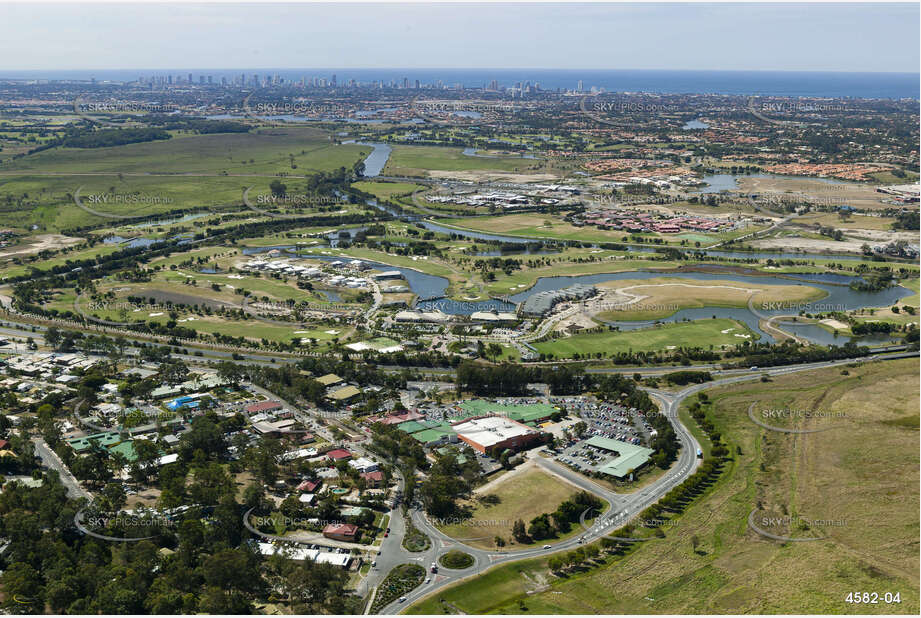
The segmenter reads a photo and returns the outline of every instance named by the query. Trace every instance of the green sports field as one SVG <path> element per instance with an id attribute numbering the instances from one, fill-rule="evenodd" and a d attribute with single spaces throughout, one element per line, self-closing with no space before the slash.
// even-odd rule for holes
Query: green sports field
<path id="1" fill-rule="evenodd" d="M 664 350 L 674 347 L 701 347 L 705 348 L 737 345 L 744 342 L 757 340 L 758 335 L 741 322 L 726 318 L 704 320 L 665 324 L 651 328 L 621 332 L 609 331 L 572 336 L 533 344 L 540 354 L 551 354 L 556 358 L 569 358 L 577 354 L 581 355 L 610 354 L 621 352 L 644 352 Z"/>

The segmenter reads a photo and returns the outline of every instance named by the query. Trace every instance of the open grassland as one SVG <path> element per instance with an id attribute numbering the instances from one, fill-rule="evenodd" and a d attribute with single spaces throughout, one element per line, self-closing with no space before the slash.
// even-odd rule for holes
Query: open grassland
<path id="1" fill-rule="evenodd" d="M 919 610 L 918 570 L 919 500 L 918 412 L 919 388 L 916 359 L 861 364 L 843 375 L 840 368 L 797 373 L 766 383 L 748 383 L 711 390 L 706 411 L 729 445 L 734 458 L 714 484 L 665 530 L 666 536 L 639 544 L 622 558 L 612 558 L 603 566 L 562 578 L 549 573 L 544 558 L 508 564 L 434 594 L 407 610 L 414 614 L 476 613 L 583 614 L 917 614 Z M 782 505 L 790 515 L 833 521 L 839 524 L 794 531 L 795 536 L 824 536 L 823 540 L 785 543 L 768 539 L 748 529 L 747 518 L 760 502 L 762 507 L 779 513 Z M 796 419 L 798 428 L 817 428 L 817 423 L 828 423 L 830 430 L 808 434 L 785 434 L 761 428 L 749 419 L 746 411 L 752 402 L 758 410 L 789 409 L 846 414 L 835 421 Z M 847 604 L 846 594 L 858 591 L 900 593 L 900 604 Z"/>
<path id="2" fill-rule="evenodd" d="M 496 171 L 523 171 L 539 167 L 539 161 L 517 157 L 481 157 L 464 155 L 462 148 L 394 145 L 391 156 L 384 170 L 384 174 L 398 176 L 421 176 L 428 170 L 451 171 L 473 171 L 477 170 Z"/>
<path id="3" fill-rule="evenodd" d="M 511 472 L 498 479 L 496 483 L 478 495 L 495 494 L 501 501 L 494 505 L 485 505 L 475 500 L 466 501 L 462 506 L 469 506 L 472 510 L 469 518 L 458 521 L 448 520 L 437 526 L 440 531 L 473 547 L 495 550 L 494 538 L 499 535 L 506 541 L 506 549 L 519 549 L 531 547 L 538 543 L 552 543 L 583 531 L 577 522 L 569 533 L 549 540 L 524 544 L 519 543 L 512 537 L 512 525 L 520 518 L 527 526 L 534 517 L 551 512 L 561 503 L 580 490 L 576 487 L 532 465 L 522 472 Z"/>
<path id="4" fill-rule="evenodd" d="M 848 230 L 866 230 L 889 231 L 895 219 L 886 217 L 852 214 L 844 218 L 832 213 L 809 213 L 792 219 L 791 223 L 808 226 L 813 226 L 817 225 L 833 227 L 837 229 Z"/>
<path id="5" fill-rule="evenodd" d="M 54 231 L 105 224 L 121 227 L 142 226 L 149 229 L 149 222 L 122 224 L 122 218 L 159 216 L 166 221 L 175 217 L 166 213 L 195 212 L 198 220 L 212 213 L 249 212 L 241 201 L 244 188 L 250 187 L 250 202 L 258 208 L 274 210 L 278 208 L 262 205 L 257 199 L 262 195 L 270 195 L 270 177 L 256 177 L 164 175 L 152 176 L 108 173 L 104 175 L 0 176 L 0 224 L 11 226 L 39 225 L 39 229 Z M 335 210 L 358 211 L 366 209 L 363 205 L 340 204 Z M 296 193 L 300 181 L 296 179 L 286 179 L 289 192 Z M 304 215 L 320 211 L 316 208 L 302 208 L 295 212 Z M 75 195 L 79 196 L 83 209 L 76 204 Z M 239 219 L 229 224 L 240 224 Z M 167 229 L 163 224 L 156 227 Z M 253 212 L 255 218 L 261 213 Z"/>
<path id="6" fill-rule="evenodd" d="M 826 291 L 802 285 L 758 285 L 747 283 L 719 280 L 706 281 L 663 277 L 655 279 L 636 281 L 612 281 L 598 284 L 602 288 L 615 290 L 626 296 L 636 296 L 635 302 L 598 313 L 595 317 L 605 321 L 638 321 L 668 317 L 680 309 L 707 307 L 747 307 L 750 298 L 755 307 L 764 307 L 767 302 L 793 303 L 817 300 L 826 296 Z"/>
<path id="7" fill-rule="evenodd" d="M 412 183 L 360 181 L 352 184 L 352 187 L 361 191 L 372 194 L 379 199 L 390 199 L 396 196 L 402 196 L 409 195 L 421 189 L 425 189 L 425 186 Z"/>
<path id="8" fill-rule="evenodd" d="M 260 129 L 249 133 L 198 135 L 169 140 L 90 149 L 56 148 L 4 163 L 0 168 L 4 172 L 17 170 L 37 172 L 78 173 L 139 173 L 194 174 L 198 173 L 269 174 L 285 173 L 292 175 L 334 170 L 342 166 L 349 167 L 370 152 L 370 147 L 358 145 L 338 145 L 331 142 L 327 134 L 317 129 L 302 127 Z"/>
<path id="9" fill-rule="evenodd" d="M 47 259 L 42 259 L 37 255 L 6 257 L 0 253 L 0 279 L 16 277 L 28 274 L 34 268 L 45 270 L 56 266 L 63 265 L 70 261 L 77 261 L 107 255 L 118 250 L 120 246 L 112 244 L 98 244 L 92 247 L 77 248 L 64 252 L 59 253 Z"/>
<path id="10" fill-rule="evenodd" d="M 606 331 L 599 333 L 580 334 L 536 343 L 532 344 L 540 353 L 551 355 L 556 358 L 572 358 L 576 353 L 582 356 L 607 353 L 656 351 L 682 347 L 718 348 L 722 346 L 733 346 L 743 342 L 756 340 L 759 336 L 741 322 L 726 318 L 713 319 L 665 324 L 653 327 L 629 331 Z"/>
<path id="11" fill-rule="evenodd" d="M 915 293 L 900 300 L 902 304 L 910 305 L 917 308 L 921 303 L 921 295 L 919 295 L 919 286 L 921 286 L 921 279 L 917 278 L 905 280 L 899 282 L 902 286 L 913 291 Z"/>

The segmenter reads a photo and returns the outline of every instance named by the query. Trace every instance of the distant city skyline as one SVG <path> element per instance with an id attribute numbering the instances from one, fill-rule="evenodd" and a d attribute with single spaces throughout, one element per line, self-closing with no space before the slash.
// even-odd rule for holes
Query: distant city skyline
<path id="1" fill-rule="evenodd" d="M 920 60 L 918 23 L 921 13 L 918 3 L 776 4 L 426 4 L 31 4 L 0 4 L 0 21 L 17 26 L 6 29 L 0 43 L 0 71 L 101 70 L 252 70 L 338 67 L 342 69 L 585 69 L 886 72 L 918 72 Z"/>

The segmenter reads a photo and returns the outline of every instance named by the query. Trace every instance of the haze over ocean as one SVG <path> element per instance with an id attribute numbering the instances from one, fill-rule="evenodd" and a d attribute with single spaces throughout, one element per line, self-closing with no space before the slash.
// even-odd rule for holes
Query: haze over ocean
<path id="1" fill-rule="evenodd" d="M 920 98 L 921 76 L 917 73 L 786 72 L 778 71 L 682 71 L 660 70 L 460 69 L 348 69 L 322 68 L 288 69 L 193 69 L 176 69 L 77 70 L 67 71 L 1 71 L 0 79 L 88 80 L 124 82 L 143 77 L 193 74 L 196 83 L 199 75 L 211 75 L 219 82 L 221 77 L 233 78 L 242 74 L 277 75 L 287 81 L 299 82 L 301 78 L 324 77 L 328 79 L 335 74 L 340 85 L 354 79 L 360 82 L 402 80 L 407 77 L 411 84 L 417 79 L 423 84 L 431 84 L 441 80 L 447 87 L 459 83 L 466 87 L 483 87 L 495 79 L 502 87 L 528 81 L 547 90 L 573 90 L 582 80 L 585 91 L 595 87 L 610 92 L 632 92 L 826 97 L 881 98 L 889 99 Z"/>

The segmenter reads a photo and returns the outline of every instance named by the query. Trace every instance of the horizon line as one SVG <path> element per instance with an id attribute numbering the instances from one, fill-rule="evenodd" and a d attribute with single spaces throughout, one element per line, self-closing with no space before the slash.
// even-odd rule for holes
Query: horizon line
<path id="1" fill-rule="evenodd" d="M 570 68 L 548 67 L 335 67 L 331 66 L 321 67 L 273 67 L 269 66 L 257 67 L 238 67 L 172 67 L 150 68 L 129 67 L 85 68 L 40 68 L 20 69 L 4 68 L 0 71 L 25 73 L 30 72 L 69 71 L 257 71 L 275 70 L 294 71 L 300 70 L 307 71 L 330 70 L 353 71 L 361 70 L 398 71 L 564 71 L 584 71 L 671 72 L 714 72 L 737 73 L 826 73 L 888 75 L 916 75 L 921 76 L 921 72 L 901 71 L 852 71 L 839 69 L 687 69 L 649 68 L 645 69 L 623 68 L 588 68 L 582 67 Z"/>

